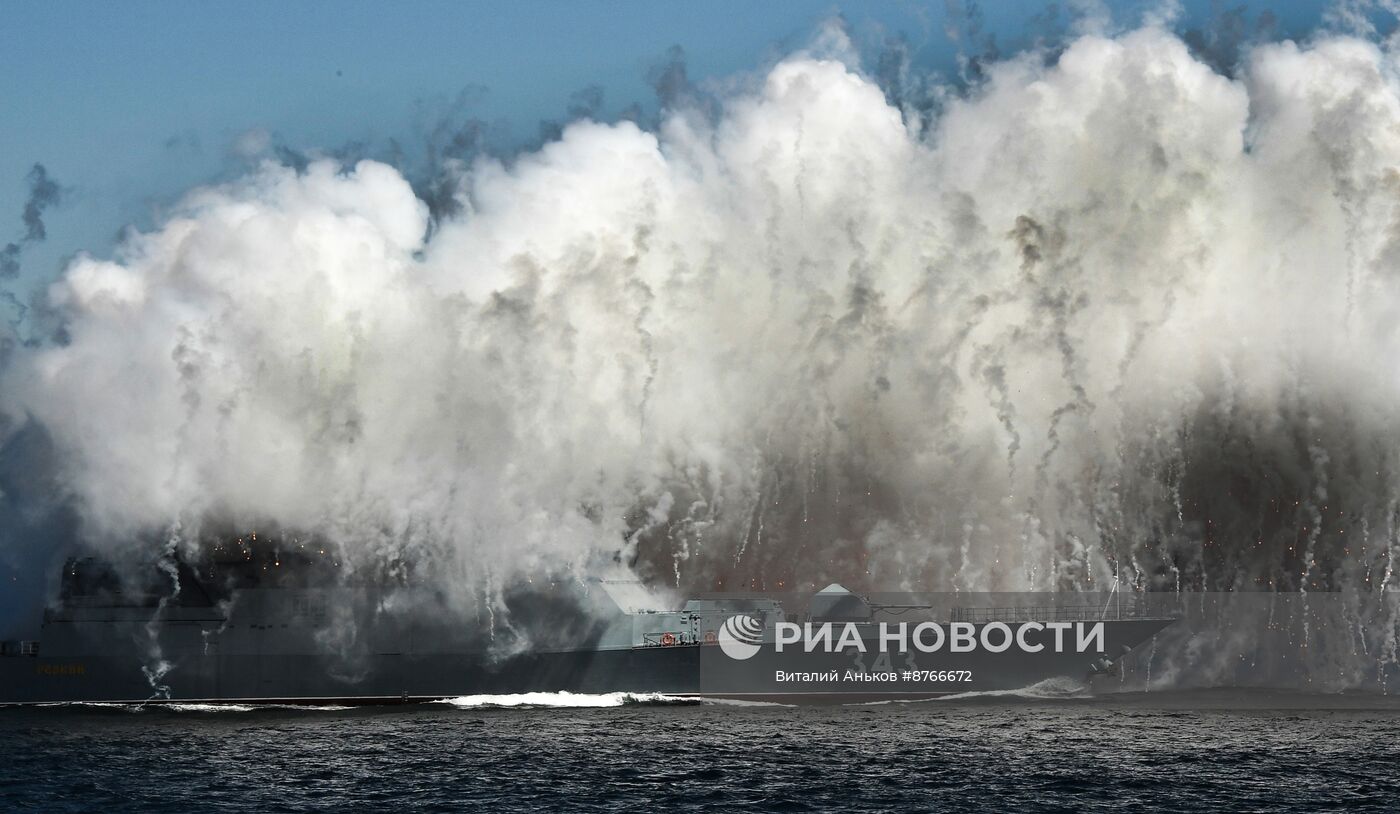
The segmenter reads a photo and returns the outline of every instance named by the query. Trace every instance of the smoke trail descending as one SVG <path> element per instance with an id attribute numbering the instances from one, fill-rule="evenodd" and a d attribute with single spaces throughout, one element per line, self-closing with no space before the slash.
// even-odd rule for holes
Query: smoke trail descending
<path id="1" fill-rule="evenodd" d="M 63 188 L 49 176 L 44 164 L 35 163 L 27 176 L 30 192 L 23 211 L 24 235 L 16 242 L 10 242 L 0 249 L 0 279 L 11 278 L 18 274 L 20 255 L 26 245 L 44 241 L 48 235 L 43 219 L 44 210 L 61 202 Z"/>
<path id="2" fill-rule="evenodd" d="M 1099 589 L 1121 574 L 1129 587 L 1294 591 L 1394 588 L 1398 560 L 1400 308 L 1400 94 L 1394 54 L 1362 39 L 1336 37 L 1247 48 L 1234 79 L 1220 74 L 1162 28 L 1080 37 L 1049 62 L 1040 52 L 977 63 L 978 83 L 927 120 L 909 115 L 862 71 L 837 31 L 706 110 L 673 108 L 656 131 L 579 121 L 534 153 L 462 166 L 429 239 L 429 209 L 400 174 L 384 164 L 313 162 L 300 171 L 270 163 L 237 183 L 197 190 L 154 232 L 129 237 L 112 261 L 79 256 L 50 291 L 70 341 L 20 354 L 0 382 L 6 412 L 42 422 L 58 451 L 89 542 L 106 553 L 158 548 L 162 530 L 216 523 L 310 530 L 338 544 L 351 566 L 381 565 L 476 596 L 538 573 L 587 573 L 621 561 L 655 584 L 801 588 L 839 578 L 852 586 L 945 590 Z M 658 94 L 683 101 L 684 70 L 658 73 Z"/>
<path id="3" fill-rule="evenodd" d="M 51 177 L 43 164 L 35 163 L 27 175 L 29 194 L 22 212 L 23 236 L 16 241 L 7 243 L 0 250 L 0 321 L 0 368 L 3 368 L 10 353 L 19 340 L 18 326 L 30 315 L 30 306 L 5 284 L 19 275 L 21 258 L 26 248 L 47 239 L 47 229 L 42 217 L 46 210 L 60 203 L 65 190 Z"/>

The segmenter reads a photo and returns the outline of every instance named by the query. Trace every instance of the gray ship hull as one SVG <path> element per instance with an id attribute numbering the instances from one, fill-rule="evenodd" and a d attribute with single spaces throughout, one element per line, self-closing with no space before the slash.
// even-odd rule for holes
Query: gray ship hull
<path id="1" fill-rule="evenodd" d="M 501 657 L 469 652 L 433 652 L 434 640 L 423 636 L 405 638 L 398 652 L 319 653 L 317 646 L 289 653 L 312 640 L 273 626 L 245 631 L 234 638 L 220 620 L 189 620 L 161 622 L 153 640 L 150 623 L 51 623 L 46 630 L 46 653 L 0 659 L 0 703 L 113 702 L 167 702 L 340 704 L 418 701 L 471 695 L 534 692 L 608 693 L 619 692 L 809 701 L 873 697 L 908 698 L 1024 688 L 1052 678 L 1085 679 L 1171 623 L 1170 619 L 1107 620 L 1102 652 L 892 653 L 880 660 L 872 638 L 865 654 L 851 647 L 842 652 L 777 651 L 769 642 L 752 658 L 738 662 L 705 642 L 577 649 Z M 159 641 L 160 653 L 140 644 Z"/>
<path id="2" fill-rule="evenodd" d="M 180 562 L 168 571 L 163 593 L 124 590 L 90 560 L 68 562 L 60 601 L 46 613 L 40 640 L 0 645 L 0 703 L 125 702 L 287 702 L 305 704 L 382 703 L 530 692 L 627 693 L 813 700 L 835 697 L 909 697 L 1019 689 L 1053 678 L 1079 680 L 1112 672 L 1115 662 L 1174 620 L 1149 616 L 1136 602 L 1125 616 L 1122 597 L 1093 605 L 1017 608 L 949 608 L 948 646 L 925 653 L 929 641 L 915 637 L 889 648 L 880 614 L 887 612 L 915 631 L 916 612 L 935 628 L 939 612 L 930 604 L 880 605 L 833 584 L 811 599 L 806 614 L 795 614 L 774 596 L 721 596 L 688 600 L 680 607 L 667 607 L 634 581 L 560 582 L 506 598 L 504 608 L 456 608 L 430 592 L 402 587 L 391 591 L 367 585 L 300 586 L 249 579 L 250 587 L 226 587 L 230 577 L 200 575 Z M 997 627 L 1010 638 L 1009 622 L 1032 627 L 1041 646 L 1010 648 L 954 646 L 953 625 L 980 639 Z M 798 628 L 827 627 L 839 619 L 850 638 L 818 649 L 784 640 Z M 749 640 L 736 646 L 736 630 Z"/>

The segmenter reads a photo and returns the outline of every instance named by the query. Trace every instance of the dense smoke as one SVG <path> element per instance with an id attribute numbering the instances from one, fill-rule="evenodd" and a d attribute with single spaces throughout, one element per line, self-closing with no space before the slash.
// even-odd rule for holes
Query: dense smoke
<path id="1" fill-rule="evenodd" d="M 314 161 L 299 170 L 271 162 L 239 182 L 197 190 L 157 230 L 127 238 L 112 261 L 80 255 L 50 290 L 68 341 L 18 354 L 0 382 L 6 412 L 46 428 L 87 545 L 110 555 L 152 553 L 215 524 L 300 530 L 333 541 L 351 567 L 386 567 L 482 597 L 526 577 L 630 569 L 655 586 L 796 589 L 841 579 L 854 587 L 932 590 L 1171 590 L 1379 591 L 1400 579 L 1400 385 L 1400 91 L 1393 54 L 1363 39 L 1331 37 L 1245 48 L 1231 79 L 1158 26 L 1116 36 L 1085 35 L 1054 52 L 980 61 L 968 91 L 942 94 L 935 115 L 911 115 L 866 73 L 839 30 L 704 105 L 677 90 L 657 129 L 576 120 L 536 152 L 460 165 L 439 223 L 400 172 L 382 163 Z M 657 74 L 658 88 L 684 87 L 684 70 Z"/>

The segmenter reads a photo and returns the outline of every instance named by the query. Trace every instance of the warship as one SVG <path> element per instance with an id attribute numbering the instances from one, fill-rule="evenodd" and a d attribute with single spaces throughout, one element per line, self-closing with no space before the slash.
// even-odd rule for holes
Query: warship
<path id="1" fill-rule="evenodd" d="M 536 692 L 625 693 L 795 701 L 910 698 L 1023 688 L 1057 676 L 1087 683 L 1116 674 L 1124 657 L 1175 620 L 1133 596 L 1001 607 L 877 601 L 833 585 L 809 597 L 801 610 L 787 597 L 723 594 L 666 603 L 636 581 L 593 579 L 529 586 L 506 597 L 507 608 L 463 615 L 428 590 L 394 589 L 337 578 L 328 556 L 252 555 L 196 564 L 169 557 L 147 584 L 134 586 L 98 559 L 76 558 L 66 561 L 57 595 L 44 612 L 40 638 L 0 644 L 0 705 L 85 702 L 338 705 L 422 702 L 465 696 Z"/>

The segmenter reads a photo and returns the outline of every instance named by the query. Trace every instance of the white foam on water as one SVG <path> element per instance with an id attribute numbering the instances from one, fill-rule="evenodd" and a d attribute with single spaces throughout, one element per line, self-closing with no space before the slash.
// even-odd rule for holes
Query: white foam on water
<path id="1" fill-rule="evenodd" d="M 790 707 L 796 705 L 792 704 L 770 701 L 766 701 L 732 698 L 706 697 L 708 698 L 698 699 L 700 703 L 708 705 L 745 707 Z"/>
<path id="2" fill-rule="evenodd" d="M 42 702 L 33 704 L 33 706 L 42 708 L 61 707 L 82 707 L 105 708 L 122 708 L 131 707 L 131 704 L 116 702 Z"/>
<path id="3" fill-rule="evenodd" d="M 159 708 L 176 712 L 197 712 L 201 713 L 212 712 L 249 712 L 258 708 L 252 705 L 240 704 L 187 703 L 170 703 L 158 705 Z"/>
<path id="4" fill-rule="evenodd" d="M 1003 690 L 972 691 L 912 699 L 904 698 L 859 703 L 852 706 L 865 706 L 975 700 L 984 699 L 988 700 L 1000 698 L 1011 700 L 1077 700 L 1093 698 L 1094 694 L 1086 684 L 1067 677 L 1052 677 L 1023 688 Z"/>
<path id="5" fill-rule="evenodd" d="M 208 713 L 249 712 L 275 709 L 321 711 L 342 711 L 354 708 L 342 705 L 253 704 L 225 703 L 108 702 L 97 702 L 75 701 L 73 702 L 42 702 L 31 705 L 40 708 L 84 708 L 117 709 L 133 712 L 140 712 L 148 710 L 161 710 L 180 713 Z"/>
<path id="6" fill-rule="evenodd" d="M 632 705 L 685 705 L 702 703 L 700 699 L 666 695 L 658 693 L 639 693 L 619 692 L 596 694 L 563 692 L 533 692 L 514 694 L 501 694 L 471 695 L 442 699 L 431 703 L 445 703 L 461 709 L 527 708 L 605 708 Z"/>
<path id="7" fill-rule="evenodd" d="M 165 703 L 157 705 L 144 705 L 179 712 L 249 712 L 263 710 L 341 711 L 353 709 L 354 707 L 343 705 L 295 704 L 243 704 L 221 703 Z"/>
<path id="8" fill-rule="evenodd" d="M 977 691 L 940 696 L 934 700 L 940 701 L 1003 697 L 1007 698 L 1037 700 L 1061 700 L 1084 699 L 1093 697 L 1093 693 L 1085 683 L 1066 677 L 1053 677 L 1022 688 L 1006 690 Z"/>

